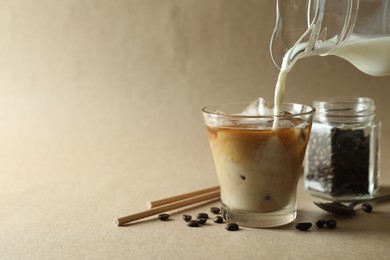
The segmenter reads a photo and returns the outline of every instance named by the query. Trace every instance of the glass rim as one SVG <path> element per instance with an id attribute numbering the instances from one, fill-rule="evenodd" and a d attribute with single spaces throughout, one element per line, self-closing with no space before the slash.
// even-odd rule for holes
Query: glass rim
<path id="1" fill-rule="evenodd" d="M 317 105 L 326 104 L 370 104 L 374 104 L 374 100 L 372 98 L 366 97 L 355 97 L 341 96 L 339 97 L 319 98 L 313 100 L 313 104 L 319 104 Z"/>
<path id="2" fill-rule="evenodd" d="M 241 113 L 240 112 L 236 112 L 237 114 L 212 112 L 208 110 L 209 108 L 213 107 L 215 108 L 224 106 L 228 106 L 247 105 L 251 104 L 253 102 L 235 102 L 231 103 L 222 103 L 214 105 L 210 105 L 203 107 L 201 111 L 205 114 L 207 115 L 216 116 L 228 117 L 243 118 L 288 118 L 295 117 L 304 116 L 312 114 L 316 111 L 316 108 L 310 105 L 308 105 L 297 103 L 282 103 L 282 106 L 285 105 L 306 107 L 310 109 L 309 110 L 304 112 L 298 113 L 281 114 L 275 115 L 274 114 L 270 115 L 242 115 L 237 113 Z M 275 103 L 271 102 L 267 104 L 273 104 Z M 273 109 L 273 105 L 271 108 Z"/>

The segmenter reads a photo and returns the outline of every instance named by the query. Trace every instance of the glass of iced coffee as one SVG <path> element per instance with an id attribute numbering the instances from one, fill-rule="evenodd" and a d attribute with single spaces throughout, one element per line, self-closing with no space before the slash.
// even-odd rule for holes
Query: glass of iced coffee
<path id="1" fill-rule="evenodd" d="M 251 227 L 273 227 L 288 224 L 296 218 L 296 193 L 299 176 L 302 171 L 302 166 L 315 109 L 309 106 L 298 104 L 281 104 L 279 115 L 273 115 L 273 104 L 236 103 L 223 105 L 209 106 L 202 109 L 208 132 L 208 137 L 221 190 L 222 211 L 225 219 L 230 222 L 235 222 L 242 226 Z"/>

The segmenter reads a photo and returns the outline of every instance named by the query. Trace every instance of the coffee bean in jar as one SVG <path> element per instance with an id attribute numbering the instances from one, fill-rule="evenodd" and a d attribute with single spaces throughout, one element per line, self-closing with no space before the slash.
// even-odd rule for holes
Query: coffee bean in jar
<path id="1" fill-rule="evenodd" d="M 375 118 L 375 107 L 373 99 L 362 97 L 347 97 L 343 98 L 333 98 L 318 100 L 314 101 L 313 105 L 316 109 L 316 113 L 307 149 L 304 170 L 305 174 L 305 190 L 314 195 L 333 200 L 342 200 L 361 199 L 373 197 L 378 188 L 379 164 L 379 155 L 380 123 Z"/>

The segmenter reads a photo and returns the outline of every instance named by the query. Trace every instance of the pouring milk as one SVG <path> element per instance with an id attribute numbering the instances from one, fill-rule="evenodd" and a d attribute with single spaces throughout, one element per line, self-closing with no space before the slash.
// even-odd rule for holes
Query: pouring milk
<path id="1" fill-rule="evenodd" d="M 279 106 L 283 101 L 286 77 L 297 60 L 309 56 L 318 55 L 322 56 L 333 55 L 347 60 L 364 73 L 374 76 L 390 75 L 390 0 L 276 0 L 276 24 L 271 40 L 271 55 L 274 63 L 281 68 L 275 90 L 274 105 L 274 113 L 279 114 Z M 277 128 L 278 123 L 276 119 L 272 128 Z"/>
<path id="2" fill-rule="evenodd" d="M 288 73 L 292 68 L 294 64 L 298 59 L 309 56 L 318 55 L 324 56 L 333 55 L 340 57 L 348 61 L 364 73 L 374 76 L 383 76 L 390 75 L 390 37 L 385 37 L 364 39 L 357 37 L 353 37 L 345 44 L 339 45 L 335 48 L 331 42 L 326 42 L 322 43 L 322 55 L 314 51 L 309 53 L 307 52 L 301 52 L 306 48 L 308 43 L 302 43 L 292 48 L 284 55 L 281 67 L 275 89 L 274 100 L 274 114 L 276 115 L 280 113 L 279 108 L 283 102 L 285 89 L 285 84 Z M 278 127 L 277 117 L 273 125 L 273 130 Z M 324 49 L 329 49 L 325 54 Z M 295 55 L 297 56 L 293 59 L 291 57 Z"/>

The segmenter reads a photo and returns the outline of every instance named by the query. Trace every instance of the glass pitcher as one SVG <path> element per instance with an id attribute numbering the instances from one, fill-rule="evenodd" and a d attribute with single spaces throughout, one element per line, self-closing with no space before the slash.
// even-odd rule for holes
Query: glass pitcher
<path id="1" fill-rule="evenodd" d="M 277 67 L 288 71 L 297 60 L 306 56 L 319 55 L 323 56 L 330 55 L 335 55 L 347 60 L 367 74 L 377 76 L 390 75 L 390 0 L 277 0 L 277 13 L 275 29 L 272 35 L 270 47 L 272 59 Z"/>

